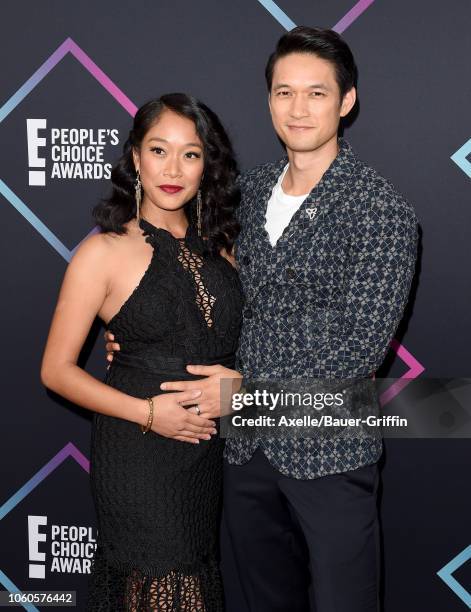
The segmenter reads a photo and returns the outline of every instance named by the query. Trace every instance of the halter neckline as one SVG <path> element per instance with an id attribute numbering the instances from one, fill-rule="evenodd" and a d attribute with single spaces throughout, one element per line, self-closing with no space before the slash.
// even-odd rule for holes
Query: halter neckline
<path id="1" fill-rule="evenodd" d="M 173 239 L 180 242 L 185 241 L 189 237 L 191 224 L 188 224 L 184 237 L 175 237 L 170 231 L 163 228 L 158 227 L 154 225 L 142 216 L 139 220 L 139 227 L 143 230 L 145 234 L 148 233 L 165 232 L 163 233 L 167 234 Z"/>

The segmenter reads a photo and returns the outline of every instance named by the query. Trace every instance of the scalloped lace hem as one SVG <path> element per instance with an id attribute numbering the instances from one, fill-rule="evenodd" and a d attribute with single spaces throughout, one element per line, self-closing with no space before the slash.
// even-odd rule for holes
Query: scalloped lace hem
<path id="1" fill-rule="evenodd" d="M 94 559 L 92 566 L 86 611 L 91 612 L 224 612 L 222 586 L 217 559 L 211 559 L 206 563 L 191 567 L 177 566 L 163 575 L 156 575 L 155 570 L 133 567 L 123 568 L 115 567 L 104 559 Z"/>

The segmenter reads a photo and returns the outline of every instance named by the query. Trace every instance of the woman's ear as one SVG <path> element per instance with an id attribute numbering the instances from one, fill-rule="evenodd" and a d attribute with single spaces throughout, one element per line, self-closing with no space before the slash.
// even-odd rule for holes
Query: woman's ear
<path id="1" fill-rule="evenodd" d="M 135 167 L 135 171 L 138 172 L 140 167 L 140 155 L 138 151 L 133 147 L 132 151 L 134 167 Z"/>

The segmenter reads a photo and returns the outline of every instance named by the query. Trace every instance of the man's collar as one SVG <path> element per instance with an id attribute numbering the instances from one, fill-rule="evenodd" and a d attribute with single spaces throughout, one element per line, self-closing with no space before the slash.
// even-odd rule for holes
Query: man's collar
<path id="1" fill-rule="evenodd" d="M 358 162 L 358 159 L 349 142 L 342 137 L 339 137 L 338 142 L 339 150 L 337 155 L 320 180 L 318 186 L 326 187 L 335 183 L 348 180 Z M 288 162 L 288 156 L 285 154 L 281 159 L 274 163 L 272 169 L 273 177 L 276 181 Z"/>
<path id="2" fill-rule="evenodd" d="M 337 156 L 324 174 L 323 176 L 323 180 L 332 182 L 345 181 L 350 177 L 358 163 L 358 160 L 349 142 L 343 138 L 339 138 L 338 142 L 339 146 L 339 151 Z"/>

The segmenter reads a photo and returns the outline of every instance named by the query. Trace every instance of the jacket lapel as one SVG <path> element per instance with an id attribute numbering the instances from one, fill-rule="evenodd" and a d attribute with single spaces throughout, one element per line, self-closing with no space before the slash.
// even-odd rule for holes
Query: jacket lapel
<path id="1" fill-rule="evenodd" d="M 276 249 L 285 249 L 296 245 L 298 236 L 309 230 L 313 229 L 327 217 L 332 208 L 341 205 L 342 195 L 358 162 L 354 153 L 348 142 L 340 137 L 339 142 L 339 153 L 324 174 L 319 182 L 313 189 L 293 216 L 289 224 L 276 244 Z"/>
<path id="2" fill-rule="evenodd" d="M 252 242 L 256 251 L 261 255 L 270 252 L 272 249 L 268 234 L 265 229 L 267 204 L 272 194 L 272 191 L 284 167 L 288 161 L 287 155 L 271 165 L 259 178 L 254 190 L 254 195 L 252 225 L 253 234 L 252 237 Z"/>

